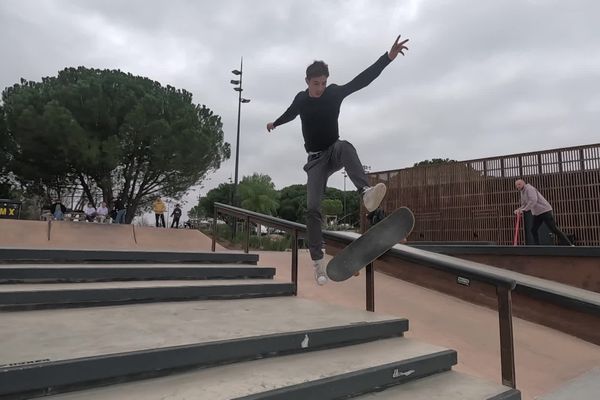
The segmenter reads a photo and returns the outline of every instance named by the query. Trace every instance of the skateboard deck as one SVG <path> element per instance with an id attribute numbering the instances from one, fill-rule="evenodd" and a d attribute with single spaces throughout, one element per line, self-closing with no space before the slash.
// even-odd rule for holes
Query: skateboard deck
<path id="1" fill-rule="evenodd" d="M 342 281 L 351 277 L 361 269 L 365 267 L 409 235 L 414 227 L 415 220 L 412 211 L 406 207 L 401 207 L 379 222 L 371 227 L 368 231 L 348 245 L 329 262 L 326 268 L 327 274 L 330 279 L 334 281 Z"/>

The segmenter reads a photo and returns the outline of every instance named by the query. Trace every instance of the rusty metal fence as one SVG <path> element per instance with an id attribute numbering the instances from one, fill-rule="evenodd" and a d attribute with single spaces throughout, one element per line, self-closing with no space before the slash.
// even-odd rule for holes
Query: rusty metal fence
<path id="1" fill-rule="evenodd" d="M 573 234 L 578 245 L 600 246 L 600 144 L 588 145 L 464 161 L 422 166 L 397 170 L 376 172 L 369 174 L 370 183 L 384 182 L 388 187 L 388 194 L 382 205 L 387 212 L 404 205 L 412 208 L 416 217 L 416 224 L 409 241 L 492 241 L 502 245 L 512 244 L 514 225 L 514 209 L 518 207 L 520 198 L 514 186 L 515 180 L 521 178 L 536 187 L 551 203 L 559 226 L 568 234 Z M 366 222 L 363 215 L 362 225 Z"/>

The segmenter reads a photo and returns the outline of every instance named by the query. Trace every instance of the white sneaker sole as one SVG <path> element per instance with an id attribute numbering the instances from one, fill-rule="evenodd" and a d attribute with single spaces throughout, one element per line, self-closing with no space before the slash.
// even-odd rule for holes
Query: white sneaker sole
<path id="1" fill-rule="evenodd" d="M 325 270 L 325 265 L 317 267 L 318 266 L 313 267 L 315 268 L 314 274 L 316 283 L 320 286 L 321 286 L 325 285 L 328 281 L 328 279 Z"/>
<path id="2" fill-rule="evenodd" d="M 364 204 L 366 209 L 371 212 L 378 208 L 382 201 L 385 196 L 387 189 L 384 183 L 379 183 L 374 186 L 369 194 L 368 198 L 364 200 Z"/>

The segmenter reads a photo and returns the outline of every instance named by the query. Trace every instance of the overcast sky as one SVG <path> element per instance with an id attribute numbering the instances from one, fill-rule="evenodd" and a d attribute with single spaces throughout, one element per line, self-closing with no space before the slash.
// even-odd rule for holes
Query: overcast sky
<path id="1" fill-rule="evenodd" d="M 345 99 L 339 120 L 341 137 L 354 143 L 364 164 L 370 165 L 373 171 L 403 168 L 425 159 L 438 158 L 467 159 L 599 142 L 600 128 L 600 1 L 509 0 L 481 1 L 471 0 L 319 1 L 297 0 L 211 1 L 1 0 L 0 5 L 0 89 L 15 83 L 21 78 L 37 80 L 71 66 L 118 69 L 192 91 L 195 103 L 205 104 L 223 118 L 226 141 L 232 144 L 232 159 L 187 197 L 188 201 L 233 176 L 237 114 L 237 94 L 230 83 L 233 68 L 239 68 L 240 56 L 244 57 L 244 96 L 252 101 L 242 106 L 239 177 L 257 172 L 270 175 L 277 188 L 306 181 L 302 168 L 305 158 L 299 118 L 267 135 L 265 125 L 283 113 L 297 92 L 305 89 L 304 74 L 306 66 L 316 59 L 326 60 L 330 68 L 329 83 L 346 83 L 389 49 L 398 33 L 411 40 L 405 57 L 400 56 L 369 86 Z M 331 178 L 330 186 L 342 188 L 344 178 L 338 173 Z"/>

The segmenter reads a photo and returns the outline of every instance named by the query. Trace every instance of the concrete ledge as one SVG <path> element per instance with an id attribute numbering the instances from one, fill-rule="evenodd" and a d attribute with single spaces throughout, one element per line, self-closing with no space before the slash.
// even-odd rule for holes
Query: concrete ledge
<path id="1" fill-rule="evenodd" d="M 516 283 L 513 295 L 513 315 L 563 331 L 600 346 L 600 294 L 551 281 L 491 266 L 477 264 L 472 261 L 453 258 L 458 264 L 473 265 L 486 271 L 493 276 L 501 276 Z M 481 305 L 496 309 L 497 305 L 496 291 L 493 282 L 478 281 L 472 278 L 468 273 L 449 268 L 433 267 L 406 256 L 406 245 L 396 245 L 400 250 L 393 248 L 375 262 L 376 269 L 392 276 Z M 334 254 L 344 246 L 338 242 L 333 242 L 328 245 L 328 254 Z M 440 258 L 451 259 L 454 257 L 438 254 Z M 425 251 L 412 248 L 416 253 Z M 464 283 L 459 285 L 458 278 Z"/>
<path id="2" fill-rule="evenodd" d="M 534 322 L 559 330 L 596 344 L 600 344 L 600 327 L 599 308 L 597 302 L 588 300 L 581 296 L 571 295 L 566 291 L 556 291 L 548 287 L 531 285 L 519 280 L 512 295 L 513 315 Z M 458 275 L 451 271 L 443 271 L 416 265 L 408 261 L 404 261 L 389 255 L 385 255 L 375 263 L 376 269 L 389 275 L 469 301 L 473 303 L 486 306 L 493 309 L 497 309 L 497 298 L 495 289 L 492 285 L 471 281 L 467 285 L 457 283 Z M 595 297 L 600 295 L 594 292 L 588 292 L 589 296 Z M 585 290 L 574 288 L 570 288 L 574 293 Z M 553 282 L 548 283 L 555 285 L 560 285 Z"/>
<path id="3" fill-rule="evenodd" d="M 462 254 L 477 254 L 500 255 L 537 256 L 557 256 L 580 257 L 600 257 L 600 247 L 582 246 L 511 246 L 489 245 L 455 244 L 421 244 L 417 242 L 412 242 L 408 244 L 412 247 L 434 252 L 451 255 Z"/>
<path id="4" fill-rule="evenodd" d="M 427 246 L 415 245 L 414 247 L 457 257 L 494 266 L 505 270 L 517 272 L 593 291 L 600 293 L 600 270 L 597 265 L 600 257 L 600 247 L 574 247 L 520 246 L 516 247 L 508 246 L 498 246 L 486 247 L 483 251 L 475 246 Z"/>

